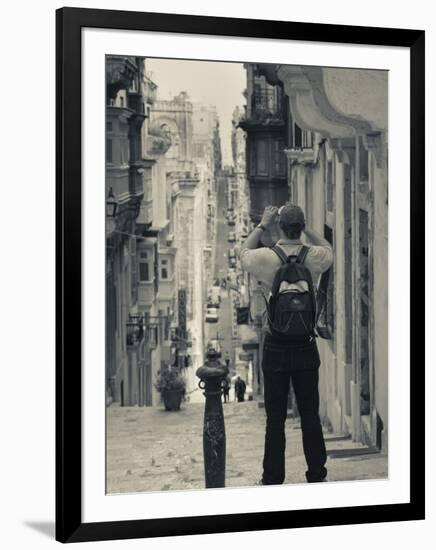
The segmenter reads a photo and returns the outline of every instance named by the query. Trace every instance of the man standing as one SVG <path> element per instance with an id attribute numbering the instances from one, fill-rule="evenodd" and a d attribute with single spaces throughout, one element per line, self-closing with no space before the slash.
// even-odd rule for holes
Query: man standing
<path id="1" fill-rule="evenodd" d="M 272 332 L 265 312 L 263 327 L 264 339 L 262 366 L 264 377 L 264 397 L 267 420 L 266 424 L 265 447 L 261 485 L 282 484 L 285 479 L 285 423 L 287 415 L 287 403 L 290 381 L 292 380 L 301 420 L 304 453 L 307 465 L 306 478 L 308 482 L 320 482 L 326 479 L 326 451 L 319 414 L 318 372 L 320 361 L 316 340 L 313 336 L 297 344 L 280 338 Z M 250 273 L 254 279 L 260 282 L 266 300 L 268 300 L 276 273 L 288 256 L 298 256 L 303 246 L 301 239 L 303 232 L 306 238 L 308 249 L 303 262 L 311 274 L 314 288 L 317 288 L 320 275 L 332 265 L 333 256 L 330 243 L 316 232 L 305 227 L 305 218 L 302 209 L 296 205 L 286 204 L 279 209 L 271 206 L 266 207 L 260 223 L 251 233 L 241 247 L 240 258 L 242 268 Z M 277 226 L 280 237 L 276 244 L 277 252 L 269 248 L 261 247 L 260 239 L 264 231 Z"/>
<path id="2" fill-rule="evenodd" d="M 235 394 L 238 402 L 242 402 L 246 399 L 244 397 L 245 395 L 246 389 L 246 385 L 244 381 L 240 377 L 238 375 L 234 385 L 235 390 Z"/>
<path id="3" fill-rule="evenodd" d="M 229 374 L 227 374 L 227 375 L 223 382 L 222 386 L 223 390 L 223 394 L 224 402 L 225 403 L 230 401 L 229 394 L 230 396 L 230 390 L 231 380 Z"/>

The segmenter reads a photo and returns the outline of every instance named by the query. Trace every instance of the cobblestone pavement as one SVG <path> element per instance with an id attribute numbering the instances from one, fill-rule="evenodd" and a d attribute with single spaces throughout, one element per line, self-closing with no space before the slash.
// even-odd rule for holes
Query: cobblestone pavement
<path id="1" fill-rule="evenodd" d="M 184 403 L 179 412 L 166 412 L 163 407 L 131 408 L 113 405 L 107 409 L 107 493 L 144 492 L 167 490 L 204 489 L 204 474 L 202 444 L 202 432 L 204 405 L 199 403 Z M 227 446 L 226 461 L 226 486 L 251 486 L 260 478 L 264 440 L 265 412 L 257 406 L 257 402 L 231 403 L 224 404 Z M 328 458 L 329 481 L 379 479 L 387 477 L 387 457 L 375 453 L 345 458 Z M 304 473 L 306 468 L 301 443 L 301 431 L 296 420 L 288 419 L 286 426 L 287 448 L 286 454 L 287 466 L 286 483 L 305 483 Z M 349 439 L 338 438 L 331 434 L 325 434 L 328 452 L 339 449 L 365 449 L 361 444 L 353 444 Z"/>

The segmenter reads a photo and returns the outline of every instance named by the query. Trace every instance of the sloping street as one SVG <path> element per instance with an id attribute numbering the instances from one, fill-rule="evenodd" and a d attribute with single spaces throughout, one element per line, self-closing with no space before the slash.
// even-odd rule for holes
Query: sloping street
<path id="1" fill-rule="evenodd" d="M 107 410 L 107 493 L 117 493 L 196 489 L 204 488 L 204 474 L 202 440 L 204 405 L 197 403 L 183 403 L 180 412 L 166 412 L 163 407 L 133 408 L 113 406 Z M 223 405 L 225 418 L 227 450 L 226 483 L 227 487 L 252 486 L 260 478 L 263 454 L 265 413 L 256 402 L 235 403 L 232 391 L 230 403 Z M 325 433 L 329 458 L 327 464 L 329 481 L 380 479 L 387 477 L 387 456 L 376 454 L 361 444 L 353 444 L 351 440 Z M 302 449 L 299 421 L 289 418 L 286 424 L 287 452 L 287 470 L 286 483 L 304 483 L 305 462 Z"/>
<path id="2" fill-rule="evenodd" d="M 228 241 L 229 228 L 225 217 L 225 213 L 227 209 L 227 202 L 225 193 L 227 188 L 227 182 L 221 179 L 218 188 L 216 237 L 215 252 L 215 263 L 214 278 L 219 280 L 220 282 L 227 277 L 228 271 L 228 251 L 232 246 Z M 220 293 L 221 297 L 221 304 L 218 312 L 219 318 L 217 324 L 212 324 L 206 323 L 206 342 L 214 339 L 218 339 L 224 356 L 225 351 L 229 352 L 233 362 L 232 329 L 232 320 L 231 301 L 227 290 L 222 289 Z"/>

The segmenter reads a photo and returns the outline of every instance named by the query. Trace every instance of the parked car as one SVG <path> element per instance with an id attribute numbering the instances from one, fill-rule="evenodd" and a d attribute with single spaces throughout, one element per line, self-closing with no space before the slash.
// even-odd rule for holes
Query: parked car
<path id="1" fill-rule="evenodd" d="M 231 231 L 233 232 L 229 232 L 228 238 L 228 242 L 232 243 L 236 242 L 236 236 L 235 232 Z"/>
<path id="2" fill-rule="evenodd" d="M 209 306 L 213 307 L 218 308 L 220 307 L 221 300 L 220 291 L 220 286 L 216 287 L 217 286 L 213 286 L 210 290 L 208 294 L 208 308 Z"/>
<path id="3" fill-rule="evenodd" d="M 218 315 L 217 309 L 216 307 L 208 306 L 207 308 L 205 320 L 208 323 L 217 323 L 219 318 Z"/>
<path id="4" fill-rule="evenodd" d="M 236 256 L 235 254 L 231 255 L 229 253 L 228 259 L 229 267 L 231 268 L 235 268 L 237 264 Z"/>
<path id="5" fill-rule="evenodd" d="M 236 222 L 235 218 L 231 217 L 232 218 L 228 218 L 227 223 L 230 226 L 235 226 Z"/>

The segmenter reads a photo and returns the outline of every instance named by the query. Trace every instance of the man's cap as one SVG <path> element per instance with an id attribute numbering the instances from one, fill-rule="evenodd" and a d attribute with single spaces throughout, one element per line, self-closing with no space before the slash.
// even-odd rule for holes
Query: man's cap
<path id="1" fill-rule="evenodd" d="M 303 210 L 299 206 L 288 203 L 280 207 L 278 211 L 280 222 L 285 225 L 288 226 L 298 225 L 303 226 L 305 225 L 305 218 Z"/>

